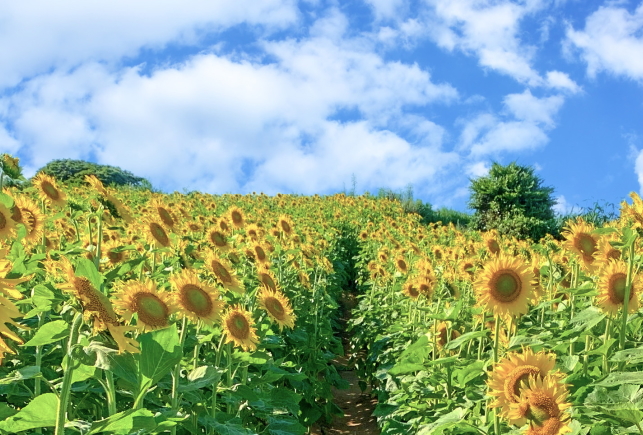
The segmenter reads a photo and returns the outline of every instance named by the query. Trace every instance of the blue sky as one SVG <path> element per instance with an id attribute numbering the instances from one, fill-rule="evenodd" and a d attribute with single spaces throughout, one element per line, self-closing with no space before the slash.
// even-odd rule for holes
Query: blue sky
<path id="1" fill-rule="evenodd" d="M 351 188 L 354 179 L 357 193 L 387 188 L 399 191 L 412 184 L 415 196 L 434 205 L 466 210 L 469 180 L 486 174 L 492 162 L 529 164 L 554 192 L 559 212 L 604 201 L 616 204 L 643 187 L 643 2 L 560 0 L 353 0 L 346 2 L 314 0 L 261 0 L 167 2 L 155 0 L 96 2 L 76 0 L 53 2 L 37 1 L 3 3 L 0 25 L 0 151 L 20 156 L 28 177 L 52 159 L 71 158 L 118 166 L 150 180 L 154 186 L 168 192 L 198 190 L 211 193 L 269 193 L 329 194 Z"/>

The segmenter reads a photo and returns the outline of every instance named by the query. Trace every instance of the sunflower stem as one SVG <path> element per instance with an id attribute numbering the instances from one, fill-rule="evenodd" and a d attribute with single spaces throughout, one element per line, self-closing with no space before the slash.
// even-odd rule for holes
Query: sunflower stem
<path id="1" fill-rule="evenodd" d="M 113 415 L 117 412 L 116 402 L 115 387 L 113 373 L 111 370 L 105 370 L 106 384 L 106 390 L 108 405 L 108 410 L 109 416 Z"/>
<path id="2" fill-rule="evenodd" d="M 631 292 L 633 276 L 635 246 L 636 236 L 630 243 L 628 247 L 628 268 L 626 278 L 626 283 L 623 304 L 623 312 L 621 322 L 621 327 L 619 339 L 619 350 L 624 350 L 627 327 L 628 312 L 628 308 Z M 624 365 L 623 361 L 618 365 L 622 369 Z"/>
<path id="3" fill-rule="evenodd" d="M 588 359 L 589 355 L 588 354 L 591 350 L 590 334 L 587 334 L 585 338 L 585 354 L 583 357 L 583 373 L 586 378 L 588 375 Z"/>
<path id="4" fill-rule="evenodd" d="M 55 430 L 55 435 L 64 435 L 64 428 L 67 416 L 67 410 L 70 398 L 73 371 L 77 365 L 75 360 L 72 355 L 72 348 L 78 343 L 80 328 L 82 324 L 82 313 L 78 312 L 75 316 L 72 325 L 66 353 L 68 363 L 65 371 L 64 372 L 61 390 L 57 408 Z"/>
<path id="5" fill-rule="evenodd" d="M 178 413 L 179 405 L 179 399 L 178 390 L 180 375 L 181 364 L 182 358 L 175 366 L 172 375 L 172 385 L 171 400 L 172 410 L 174 413 Z M 183 317 L 181 330 L 179 338 L 180 342 L 180 347 L 183 352 L 184 343 L 187 327 L 187 318 Z M 176 426 L 171 428 L 171 434 L 176 435 Z"/>
<path id="6" fill-rule="evenodd" d="M 101 248 L 102 244 L 102 224 L 103 208 L 101 204 L 97 211 L 98 216 L 97 217 L 98 221 L 97 232 L 97 236 L 96 251 L 94 259 L 94 263 L 97 271 L 100 271 Z"/>
<path id="7" fill-rule="evenodd" d="M 499 360 L 499 346 L 500 324 L 500 315 L 496 315 L 495 320 L 494 348 L 494 354 L 493 352 L 494 362 L 494 369 Z M 499 418 L 498 413 L 498 409 L 494 407 L 494 429 L 495 435 L 500 435 Z"/>
<path id="8" fill-rule="evenodd" d="M 608 342 L 610 338 L 612 325 L 612 321 L 611 317 L 607 316 L 606 320 L 606 324 L 604 336 L 604 343 Z M 603 355 L 603 374 L 609 374 L 610 370 L 610 367 L 608 363 L 608 356 L 606 351 Z"/>

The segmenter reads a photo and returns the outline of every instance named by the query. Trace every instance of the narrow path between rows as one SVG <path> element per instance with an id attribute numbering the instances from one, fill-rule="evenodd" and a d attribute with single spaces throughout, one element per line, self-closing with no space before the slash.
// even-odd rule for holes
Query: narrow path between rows
<path id="1" fill-rule="evenodd" d="M 343 379 L 350 384 L 348 389 L 339 389 L 333 388 L 334 403 L 341 408 L 344 414 L 343 418 L 335 418 L 330 426 L 314 426 L 311 431 L 311 435 L 380 435 L 376 419 L 372 414 L 377 404 L 377 398 L 371 398 L 370 390 L 362 392 L 358 383 L 359 379 L 356 372 L 352 368 L 350 362 L 351 351 L 350 344 L 350 335 L 347 331 L 347 322 L 351 315 L 351 311 L 357 304 L 355 297 L 352 293 L 346 292 L 340 301 L 342 312 L 340 323 L 341 327 L 339 335 L 342 341 L 344 349 L 344 355 L 335 359 L 334 363 Z"/>

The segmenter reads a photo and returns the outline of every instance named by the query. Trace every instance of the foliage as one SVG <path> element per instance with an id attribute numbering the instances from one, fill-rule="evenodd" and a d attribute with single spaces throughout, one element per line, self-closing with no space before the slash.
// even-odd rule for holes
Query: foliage
<path id="1" fill-rule="evenodd" d="M 42 172 L 53 177 L 57 180 L 73 185 L 83 185 L 85 180 L 85 175 L 95 175 L 105 186 L 128 186 L 144 188 L 148 190 L 152 190 L 152 186 L 150 182 L 144 178 L 136 176 L 130 172 L 114 166 L 98 164 L 81 160 L 63 159 L 58 159 L 50 162 L 46 165 L 37 171 Z"/>
<path id="2" fill-rule="evenodd" d="M 0 192 L 3 186 L 18 186 L 25 181 L 26 181 L 22 173 L 22 168 L 20 164 L 19 159 L 9 154 L 5 153 L 0 156 Z"/>
<path id="3" fill-rule="evenodd" d="M 585 208 L 580 208 L 578 211 L 573 209 L 564 214 L 560 214 L 556 216 L 556 232 L 552 234 L 559 239 L 563 236 L 560 235 L 569 222 L 575 221 L 577 218 L 582 217 L 584 221 L 598 228 L 619 218 L 616 206 L 613 203 L 603 202 L 602 203 L 597 201 L 592 206 Z"/>
<path id="4" fill-rule="evenodd" d="M 472 228 L 476 230 L 487 231 L 495 229 L 501 234 L 513 236 L 519 239 L 524 239 L 528 238 L 537 241 L 546 235 L 555 232 L 556 225 L 553 209 L 556 200 L 552 197 L 553 188 L 542 186 L 543 181 L 535 175 L 533 168 L 519 165 L 513 162 L 506 167 L 494 162 L 488 175 L 472 180 L 470 187 L 471 194 L 469 205 L 475 211 L 471 224 Z"/>

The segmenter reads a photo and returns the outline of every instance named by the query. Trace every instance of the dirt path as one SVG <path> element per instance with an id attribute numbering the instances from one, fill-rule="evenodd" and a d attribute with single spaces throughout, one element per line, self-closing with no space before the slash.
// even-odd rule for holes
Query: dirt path
<path id="1" fill-rule="evenodd" d="M 344 414 L 343 418 L 336 418 L 330 426 L 313 426 L 310 435 L 380 435 L 376 420 L 372 415 L 378 401 L 370 396 L 370 389 L 363 393 L 358 384 L 359 379 L 356 373 L 350 366 L 350 337 L 346 332 L 346 324 L 352 309 L 356 305 L 354 297 L 347 296 L 340 301 L 343 308 L 343 313 L 341 321 L 342 331 L 340 335 L 344 346 L 344 356 L 338 358 L 333 362 L 337 367 L 342 378 L 350 384 L 349 388 L 340 390 L 333 387 L 334 403 L 342 409 Z"/>

